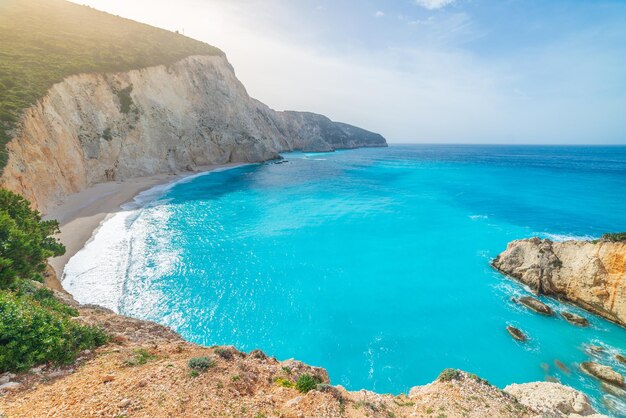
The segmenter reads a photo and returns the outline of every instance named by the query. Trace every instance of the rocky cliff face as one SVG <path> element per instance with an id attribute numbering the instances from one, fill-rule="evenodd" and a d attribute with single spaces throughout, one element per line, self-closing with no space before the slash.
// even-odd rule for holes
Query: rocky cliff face
<path id="1" fill-rule="evenodd" d="M 538 293 L 553 296 L 567 300 L 621 325 L 626 327 L 626 243 L 602 241 L 596 243 L 589 241 L 577 241 L 555 242 L 545 239 L 534 238 L 510 242 L 507 249 L 493 260 L 493 266 L 502 272 L 521 281 Z"/>
<path id="2" fill-rule="evenodd" d="M 158 66 L 118 74 L 85 74 L 73 76 L 53 86 L 45 97 L 25 112 L 19 129 L 8 146 L 9 160 L 0 181 L 1 186 L 22 194 L 42 211 L 58 203 L 66 196 L 96 183 L 162 173 L 193 169 L 205 165 L 232 162 L 257 162 L 277 157 L 278 152 L 299 149 L 307 151 L 326 151 L 364 146 L 387 146 L 382 136 L 348 125 L 334 122 L 321 115 L 296 112 L 277 112 L 249 97 L 244 87 L 235 76 L 233 69 L 224 56 L 192 56 L 169 66 Z"/>

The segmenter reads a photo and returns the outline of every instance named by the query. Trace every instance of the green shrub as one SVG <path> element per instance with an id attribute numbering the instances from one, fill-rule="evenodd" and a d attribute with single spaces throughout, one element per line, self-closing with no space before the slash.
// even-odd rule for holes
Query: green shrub
<path id="1" fill-rule="evenodd" d="M 106 140 L 106 141 L 110 141 L 113 139 L 112 134 L 111 128 L 107 128 L 109 127 L 105 128 L 102 134 L 102 138 Z"/>
<path id="2" fill-rule="evenodd" d="M 47 257 L 62 255 L 66 249 L 52 235 L 58 231 L 58 223 L 54 221 L 43 221 L 39 212 L 31 208 L 29 202 L 22 197 L 6 190 L 0 189 L 0 372 L 9 371 L 22 371 L 42 362 L 67 363 L 73 361 L 79 351 L 104 344 L 107 338 L 105 333 L 101 329 L 82 325 L 71 319 L 79 314 L 77 310 L 58 301 L 51 290 L 35 286 L 32 280 L 43 281 L 42 274 L 45 270 Z"/>
<path id="3" fill-rule="evenodd" d="M 48 309 L 56 313 L 72 317 L 80 315 L 77 309 L 67 305 L 55 298 L 52 290 L 42 287 L 36 287 L 32 281 L 18 281 L 12 288 L 16 295 L 21 296 L 28 296 L 38 303 L 44 308 Z"/>
<path id="4" fill-rule="evenodd" d="M 116 92 L 118 98 L 120 102 L 120 111 L 125 114 L 129 113 L 133 104 L 134 104 L 130 95 L 133 87 L 132 84 L 127 87 L 121 90 Z"/>
<path id="5" fill-rule="evenodd" d="M 107 339 L 106 334 L 99 328 L 81 325 L 72 320 L 71 316 L 48 299 L 43 293 L 32 295 L 5 290 L 0 292 L 0 372 L 25 370 L 37 364 L 48 362 L 63 364 L 72 362 L 79 351 L 96 347 L 105 343 Z"/>
<path id="6" fill-rule="evenodd" d="M 129 366 L 137 366 L 146 364 L 150 360 L 151 360 L 157 357 L 149 353 L 146 349 L 141 348 L 133 351 L 132 355 L 124 361 L 124 365 Z"/>
<path id="7" fill-rule="evenodd" d="M 274 380 L 274 382 L 279 386 L 288 388 L 292 388 L 296 385 L 293 382 L 287 379 L 281 378 L 283 377 L 279 377 Z"/>
<path id="8" fill-rule="evenodd" d="M 449 368 L 443 370 L 438 377 L 437 380 L 442 382 L 446 382 L 454 380 L 459 380 L 461 377 L 461 372 L 458 370 Z"/>
<path id="9" fill-rule="evenodd" d="M 298 390 L 303 393 L 306 393 L 314 389 L 321 383 L 321 379 L 316 376 L 312 376 L 308 374 L 304 374 L 299 376 L 297 380 L 295 385 Z"/>
<path id="10" fill-rule="evenodd" d="M 43 221 L 39 212 L 31 208 L 29 202 L 21 196 L 4 189 L 0 189 L 0 288 L 7 288 L 14 284 L 17 279 L 31 279 L 39 281 L 44 281 L 41 274 L 45 271 L 47 258 L 64 254 L 65 248 L 53 236 L 59 230 L 57 221 L 51 220 Z"/>
<path id="11" fill-rule="evenodd" d="M 618 233 L 606 233 L 602 235 L 601 240 L 613 242 L 626 242 L 626 232 L 620 232 Z"/>
<path id="12" fill-rule="evenodd" d="M 199 372 L 204 372 L 210 368 L 215 367 L 215 361 L 206 357 L 193 357 L 188 362 L 188 366 L 192 371 Z"/>
<path id="13" fill-rule="evenodd" d="M 234 356 L 232 351 L 228 349 L 219 347 L 214 349 L 215 354 L 216 354 L 220 357 L 226 360 L 231 360 Z"/>

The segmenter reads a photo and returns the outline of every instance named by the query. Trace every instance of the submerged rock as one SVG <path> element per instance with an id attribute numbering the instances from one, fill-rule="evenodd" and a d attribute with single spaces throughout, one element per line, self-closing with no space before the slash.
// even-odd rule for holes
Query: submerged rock
<path id="1" fill-rule="evenodd" d="M 610 395 L 604 395 L 602 398 L 602 402 L 604 405 L 614 416 L 621 417 L 625 416 L 626 412 L 626 408 L 623 402 L 621 402 L 616 398 Z"/>
<path id="2" fill-rule="evenodd" d="M 571 372 L 570 368 L 560 361 L 561 360 L 555 359 L 554 362 L 555 366 L 563 372 L 569 375 Z"/>
<path id="3" fill-rule="evenodd" d="M 604 352 L 605 351 L 603 347 L 595 345 L 587 345 L 585 349 L 586 352 L 592 355 L 597 355 Z"/>
<path id="4" fill-rule="evenodd" d="M 626 365 L 626 357 L 620 354 L 616 354 L 615 357 L 616 360 L 621 363 Z"/>
<path id="5" fill-rule="evenodd" d="M 581 370 L 586 373 L 598 379 L 616 386 L 620 387 L 624 387 L 624 377 L 619 373 L 614 370 L 609 366 L 604 365 L 594 362 L 583 362 L 580 366 Z"/>
<path id="6" fill-rule="evenodd" d="M 507 326 L 506 329 L 512 337 L 516 340 L 521 342 L 525 342 L 527 340 L 527 336 L 520 330 L 519 329 L 512 326 Z"/>
<path id="7" fill-rule="evenodd" d="M 596 414 L 587 396 L 576 390 L 561 384 L 552 382 L 532 382 L 534 383 L 517 384 L 513 384 L 504 388 L 505 392 L 513 396 L 523 405 L 540 413 L 542 417 L 567 417 L 573 414 L 580 416 L 591 416 Z"/>
<path id="8" fill-rule="evenodd" d="M 602 390 L 607 393 L 621 398 L 626 396 L 626 392 L 625 390 L 621 388 L 608 383 L 602 382 L 601 385 Z"/>
<path id="9" fill-rule="evenodd" d="M 559 314 L 570 323 L 579 326 L 585 327 L 589 326 L 589 321 L 585 318 L 579 315 L 572 313 L 564 311 L 563 311 Z"/>
<path id="10" fill-rule="evenodd" d="M 518 302 L 528 308 L 538 313 L 543 315 L 550 316 L 554 315 L 553 311 L 549 306 L 535 298 L 529 296 L 525 296 L 518 299 Z"/>

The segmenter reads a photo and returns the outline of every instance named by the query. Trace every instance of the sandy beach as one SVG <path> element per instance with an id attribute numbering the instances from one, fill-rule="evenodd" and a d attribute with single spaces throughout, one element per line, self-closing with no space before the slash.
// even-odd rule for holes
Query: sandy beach
<path id="1" fill-rule="evenodd" d="M 45 214 L 45 219 L 58 219 L 61 233 L 57 235 L 66 248 L 66 253 L 62 256 L 50 259 L 49 263 L 55 271 L 59 279 L 59 283 L 53 280 L 46 284 L 58 290 L 63 290 L 60 283 L 65 265 L 69 260 L 73 256 L 84 247 L 100 224 L 110 215 L 120 210 L 122 205 L 130 201 L 141 192 L 158 185 L 173 182 L 188 176 L 221 168 L 233 167 L 241 164 L 231 163 L 230 164 L 205 166 L 199 167 L 196 171 L 173 174 L 162 174 L 119 181 L 101 183 L 69 196 L 65 200 L 62 204 L 51 209 Z"/>

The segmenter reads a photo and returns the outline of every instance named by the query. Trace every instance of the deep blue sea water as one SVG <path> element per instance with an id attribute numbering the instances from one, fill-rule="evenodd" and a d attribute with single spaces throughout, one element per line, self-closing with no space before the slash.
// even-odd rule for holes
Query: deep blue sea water
<path id="1" fill-rule="evenodd" d="M 231 344 L 243 350 L 258 348 L 280 359 L 295 358 L 328 369 L 332 382 L 354 390 L 363 388 L 395 394 L 434 380 L 443 368 L 454 367 L 475 373 L 499 386 L 553 378 L 586 392 L 603 412 L 605 402 L 620 402 L 615 398 L 605 400 L 597 382 L 578 371 L 578 363 L 591 358 L 584 348 L 588 344 L 603 345 L 609 350 L 598 359 L 626 374 L 626 369 L 611 358 L 616 351 L 626 355 L 626 330 L 570 306 L 542 299 L 557 310 L 567 309 L 587 316 L 593 325 L 588 329 L 574 327 L 562 319 L 541 317 L 510 302 L 511 297 L 529 293 L 522 286 L 494 271 L 488 263 L 512 240 L 538 235 L 561 240 L 570 237 L 596 237 L 605 232 L 626 230 L 626 147 L 569 147 L 414 145 L 319 154 L 285 153 L 286 163 L 251 165 L 194 177 L 143 196 L 140 203 L 106 221 L 92 241 L 68 264 L 64 284 L 81 302 L 98 303 L 128 315 L 153 320 L 173 327 L 187 339 L 204 345 Z M 531 337 L 525 345 L 514 341 L 504 329 L 508 323 L 519 327 Z M 557 358 L 572 370 L 566 373 L 555 366 Z"/>

